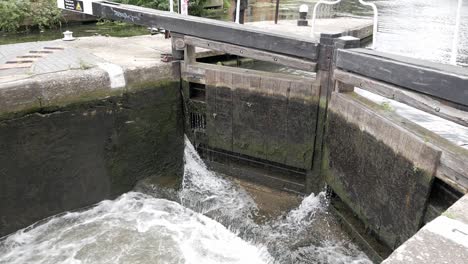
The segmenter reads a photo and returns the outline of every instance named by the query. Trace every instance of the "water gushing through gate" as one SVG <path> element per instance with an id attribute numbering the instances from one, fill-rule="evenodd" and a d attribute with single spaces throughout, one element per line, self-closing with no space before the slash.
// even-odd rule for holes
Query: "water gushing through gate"
<path id="1" fill-rule="evenodd" d="M 366 256 L 356 248 L 342 232 L 332 216 L 328 211 L 328 203 L 324 193 L 309 196 L 304 199 L 299 207 L 277 218 L 260 221 L 258 208 L 251 196 L 243 189 L 228 178 L 223 177 L 209 170 L 200 158 L 191 143 L 186 138 L 184 178 L 178 201 L 171 201 L 159 198 L 159 188 L 146 188 L 147 193 L 129 192 L 112 201 L 104 201 L 87 210 L 67 213 L 44 220 L 11 235 L 0 242 L 0 263 L 178 263 L 343 263 L 370 263 Z"/>

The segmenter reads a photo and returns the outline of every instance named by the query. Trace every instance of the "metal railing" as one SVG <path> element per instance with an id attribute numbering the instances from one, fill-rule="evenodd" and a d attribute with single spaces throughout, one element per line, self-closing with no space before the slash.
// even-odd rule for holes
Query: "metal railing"
<path id="1" fill-rule="evenodd" d="M 242 0 L 237 0 L 236 3 L 236 8 L 235 19 L 235 23 L 240 24 L 240 1 Z"/>
<path id="2" fill-rule="evenodd" d="M 463 0 L 458 0 L 458 3 L 456 17 L 456 21 L 454 34 L 454 38 L 452 44 L 452 51 L 451 56 L 450 63 L 456 65 L 456 63 L 458 52 L 458 43 L 459 33 L 461 21 L 461 14 L 462 4 Z"/>
<path id="3" fill-rule="evenodd" d="M 368 3 L 363 0 L 359 0 L 359 2 L 363 5 L 372 7 L 373 11 L 373 39 L 371 48 L 375 50 L 376 42 L 376 38 L 378 26 L 378 13 L 377 6 L 373 3 Z M 329 5 L 334 5 L 339 3 L 343 0 L 329 1 L 321 0 L 315 4 L 313 12 L 312 21 L 312 25 L 311 36 L 315 38 L 315 25 L 318 7 L 322 4 Z M 461 1 L 463 0 L 458 0 Z"/>

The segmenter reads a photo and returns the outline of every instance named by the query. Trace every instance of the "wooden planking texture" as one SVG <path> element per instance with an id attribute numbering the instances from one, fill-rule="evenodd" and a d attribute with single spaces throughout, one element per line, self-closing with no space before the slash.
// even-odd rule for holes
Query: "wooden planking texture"
<path id="1" fill-rule="evenodd" d="M 309 61 L 305 60 L 273 53 L 256 49 L 252 49 L 226 43 L 208 40 L 190 36 L 185 36 L 184 39 L 186 45 L 191 45 L 212 50 L 219 51 L 226 53 L 250 58 L 282 65 L 291 67 L 302 70 L 309 71 L 316 71 L 316 63 Z"/>
<path id="2" fill-rule="evenodd" d="M 374 79 L 389 83 L 421 93 L 436 97 L 468 107 L 468 70 L 457 67 L 450 66 L 413 59 L 381 52 L 362 49 L 353 49 L 343 50 L 337 50 L 336 67 L 348 71 L 352 72 Z"/>
<path id="3" fill-rule="evenodd" d="M 356 125 L 363 131 L 365 131 L 391 148 L 397 153 L 403 156 L 414 163 L 418 167 L 434 175 L 441 155 L 441 151 L 433 148 L 432 146 L 413 134 L 412 132 L 396 124 L 383 115 L 380 115 L 376 109 L 367 108 L 356 100 L 350 94 L 333 93 L 329 103 L 329 110 L 338 113 L 344 117 L 346 121 Z"/>
<path id="4" fill-rule="evenodd" d="M 326 176 L 327 181 L 340 196 L 359 216 L 388 246 L 393 247 L 397 246 L 416 232 L 421 225 L 428 197 L 436 170 L 440 160 L 441 151 L 433 147 L 399 125 L 387 115 L 381 114 L 384 110 L 364 104 L 350 94 L 333 93 L 329 105 L 329 129 L 327 137 L 331 173 Z"/>
<path id="5" fill-rule="evenodd" d="M 446 102 L 437 100 L 432 97 L 414 92 L 386 83 L 367 78 L 363 76 L 336 69 L 334 72 L 334 79 L 341 83 L 350 85 L 375 93 L 384 97 L 398 101 L 434 115 L 438 116 L 457 123 L 464 126 L 468 126 L 468 112 L 448 106 Z"/>
<path id="6" fill-rule="evenodd" d="M 318 44 L 311 38 L 292 36 L 278 33 L 274 33 L 247 25 L 243 25 L 222 21 L 192 16 L 187 16 L 174 13 L 129 5 L 123 5 L 110 2 L 93 2 L 93 12 L 96 16 L 109 19 L 125 21 L 131 23 L 145 26 L 158 27 L 185 35 L 190 35 L 210 40 L 223 42 L 246 47 L 256 49 L 308 59 L 314 61 L 317 59 L 318 51 Z"/>
<path id="7" fill-rule="evenodd" d="M 227 150 L 233 152 L 298 168 L 310 168 L 311 162 L 315 130 L 316 111 L 318 102 L 318 88 L 309 78 L 291 77 L 287 79 L 278 77 L 273 79 L 268 72 L 264 75 L 227 67 L 218 66 L 205 68 L 207 96 L 207 128 L 208 140 L 210 147 Z"/>

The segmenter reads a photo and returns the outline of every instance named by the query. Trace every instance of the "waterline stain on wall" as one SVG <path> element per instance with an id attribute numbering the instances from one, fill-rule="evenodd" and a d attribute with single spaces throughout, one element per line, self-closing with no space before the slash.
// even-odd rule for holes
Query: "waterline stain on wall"
<path id="1" fill-rule="evenodd" d="M 62 107 L 45 108 L 40 112 L 31 113 L 14 119 L 0 121 L 0 165 L 3 169 L 0 178 L 0 209 L 2 213 L 0 221 L 0 237 L 41 219 L 61 212 L 87 206 L 108 198 L 113 198 L 132 189 L 136 181 L 146 177 L 165 178 L 181 178 L 183 162 L 183 133 L 179 86 L 179 82 L 169 80 L 145 84 L 145 86 L 122 94 L 103 99 L 77 103 Z"/>

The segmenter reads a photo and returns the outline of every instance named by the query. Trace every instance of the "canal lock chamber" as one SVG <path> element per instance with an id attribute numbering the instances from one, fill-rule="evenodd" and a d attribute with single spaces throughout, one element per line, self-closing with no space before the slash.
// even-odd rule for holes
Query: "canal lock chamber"
<path id="1" fill-rule="evenodd" d="M 341 226 L 360 248 L 376 263 L 381 262 L 422 227 L 439 216 L 463 196 L 463 191 L 433 175 L 439 165 L 440 151 L 430 146 L 429 141 L 450 146 L 452 143 L 429 131 L 416 126 L 401 130 L 398 124 L 411 122 L 398 116 L 384 103 L 374 102 L 356 93 L 332 96 L 326 106 L 320 101 L 318 88 L 322 72 L 311 73 L 267 62 L 231 55 L 221 55 L 208 58 L 197 58 L 198 62 L 211 64 L 217 66 L 186 66 L 186 72 L 182 71 L 182 84 L 185 102 L 184 111 L 186 116 L 185 131 L 211 169 L 216 171 L 283 191 L 302 194 L 326 192 L 330 205 L 329 209 L 339 221 Z M 326 107 L 326 120 L 320 119 L 320 113 Z M 294 149 L 296 143 L 305 149 Z M 237 68 L 222 69 L 218 65 Z M 300 96 L 295 98 L 294 91 L 299 91 Z M 323 129 L 324 133 L 321 140 L 319 133 Z M 200 77 L 200 72 L 204 73 L 206 78 Z M 407 153 L 405 148 L 415 150 Z M 462 152 L 466 157 L 466 151 L 457 149 Z M 359 117 L 354 120 L 348 116 Z"/>
<path id="2" fill-rule="evenodd" d="M 322 110 L 317 76 L 246 59 L 230 57 L 226 59 L 212 58 L 216 63 L 203 65 L 203 73 L 192 74 L 177 62 L 143 70 L 126 73 L 127 87 L 117 90 L 108 89 L 105 77 L 98 78 L 92 70 L 86 73 L 100 82 L 91 83 L 77 77 L 68 87 L 68 92 L 55 97 L 52 92 L 67 89 L 47 82 L 28 91 L 40 92 L 37 101 L 24 101 L 13 108 L 5 101 L 0 126 L 2 138 L 2 221 L 0 249 L 0 260 L 8 263 L 47 260 L 51 263 L 76 260 L 86 263 L 127 261 L 145 263 L 160 261 L 168 263 L 360 263 L 379 262 L 423 224 L 438 215 L 461 196 L 449 186 L 431 178 L 406 158 L 392 153 L 392 149 L 352 126 L 343 118 L 330 112 L 328 123 L 320 123 L 318 116 Z M 394 168 L 400 168 L 404 175 L 421 176 L 422 194 L 417 193 L 417 198 L 426 197 L 425 207 L 409 231 L 400 236 L 392 227 L 397 223 L 385 223 L 385 235 L 379 234 L 374 227 L 379 224 L 366 221 L 367 212 L 383 209 L 363 206 L 376 197 L 357 196 L 360 191 L 347 189 L 353 182 L 337 181 L 342 177 L 353 179 L 356 174 L 365 177 L 363 173 L 380 174 L 379 178 L 392 177 Z M 352 166 L 368 159 L 377 160 L 376 155 L 395 155 L 397 162 L 368 167 Z M 314 164 L 318 128 L 326 129 L 323 160 Z M 92 88 L 78 92 L 73 88 L 81 85 Z M 352 141 L 354 145 L 339 143 L 346 138 Z M 366 184 L 364 179 L 356 177 L 357 184 Z M 351 208 L 354 199 L 364 202 Z"/>

